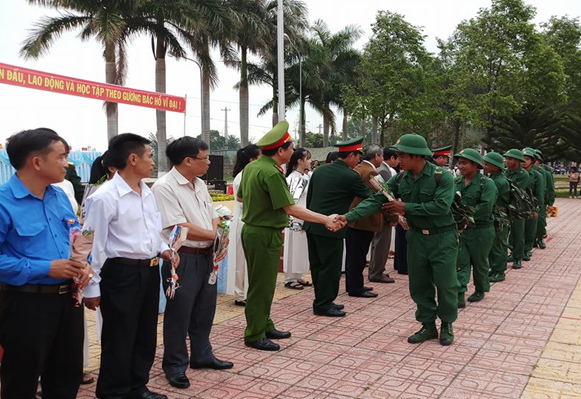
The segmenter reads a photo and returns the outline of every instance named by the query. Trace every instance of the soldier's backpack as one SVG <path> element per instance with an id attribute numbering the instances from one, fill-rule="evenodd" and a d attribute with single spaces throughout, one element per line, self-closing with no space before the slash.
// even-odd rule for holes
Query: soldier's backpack
<path id="1" fill-rule="evenodd" d="M 514 219 L 533 219 L 538 207 L 538 202 L 532 193 L 532 191 L 529 187 L 526 191 L 522 189 L 512 180 L 507 178 L 510 187 L 509 194 L 508 215 Z"/>

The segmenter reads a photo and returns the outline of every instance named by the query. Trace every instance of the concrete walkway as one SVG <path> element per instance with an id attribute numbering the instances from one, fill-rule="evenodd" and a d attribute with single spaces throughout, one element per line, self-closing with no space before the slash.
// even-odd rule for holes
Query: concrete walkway
<path id="1" fill-rule="evenodd" d="M 451 347 L 441 347 L 436 339 L 419 345 L 408 344 L 405 338 L 419 328 L 414 316 L 415 307 L 409 296 L 407 276 L 396 275 L 396 284 L 370 284 L 380 296 L 374 299 L 350 298 L 343 292 L 336 302 L 344 304 L 348 315 L 339 319 L 316 317 L 311 312 L 312 290 L 292 291 L 279 285 L 272 315 L 278 329 L 292 331 L 293 338 L 279 341 L 282 347 L 280 352 L 262 352 L 244 347 L 242 338 L 245 322 L 242 308 L 234 307 L 231 297 L 221 296 L 216 322 L 211 336 L 217 358 L 234 361 L 235 368 L 229 371 L 187 370 L 192 386 L 185 391 L 170 387 L 161 369 L 162 346 L 158 351 L 149 387 L 172 398 L 257 398 L 315 398 L 319 399 L 378 398 L 581 398 L 581 286 L 578 282 L 581 275 L 581 200 L 558 199 L 559 217 L 549 221 L 548 249 L 535 251 L 531 262 L 523 262 L 523 269 L 508 271 L 506 281 L 495 284 L 482 302 L 471 304 L 459 312 L 458 320 L 454 325 L 456 340 Z M 96 343 L 94 323 L 90 315 L 91 349 L 91 369 L 97 377 L 99 347 Z M 78 398 L 94 398 L 95 383 L 81 388 Z"/>

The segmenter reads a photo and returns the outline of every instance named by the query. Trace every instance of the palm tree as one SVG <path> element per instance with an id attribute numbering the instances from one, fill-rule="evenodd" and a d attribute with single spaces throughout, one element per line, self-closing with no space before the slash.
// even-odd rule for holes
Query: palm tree
<path id="1" fill-rule="evenodd" d="M 106 83 L 119 85 L 123 85 L 127 63 L 125 49 L 128 37 L 126 30 L 128 26 L 127 20 L 132 14 L 145 0 L 103 0 L 99 1 L 89 0 L 29 0 L 29 3 L 60 9 L 60 15 L 56 17 L 45 17 L 36 23 L 30 35 L 23 43 L 20 53 L 25 59 L 31 58 L 35 59 L 45 54 L 56 39 L 63 33 L 67 31 L 80 30 L 79 38 L 84 41 L 94 38 L 103 45 L 106 68 Z M 107 130 L 109 139 L 118 134 L 118 103 L 107 102 L 105 105 L 107 117 Z"/>

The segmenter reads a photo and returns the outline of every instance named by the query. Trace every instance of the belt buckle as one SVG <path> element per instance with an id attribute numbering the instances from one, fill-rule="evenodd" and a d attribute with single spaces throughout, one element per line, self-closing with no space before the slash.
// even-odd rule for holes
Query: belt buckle
<path id="1" fill-rule="evenodd" d="M 423 235 L 430 235 L 430 231 L 426 229 L 425 229 L 421 231 Z"/>
<path id="2" fill-rule="evenodd" d="M 150 260 L 150 264 L 149 265 L 150 267 L 154 267 L 159 265 L 159 257 L 155 257 Z"/>
<path id="3" fill-rule="evenodd" d="M 63 285 L 59 286 L 58 294 L 60 295 L 68 293 L 70 291 L 70 287 L 67 285 Z"/>

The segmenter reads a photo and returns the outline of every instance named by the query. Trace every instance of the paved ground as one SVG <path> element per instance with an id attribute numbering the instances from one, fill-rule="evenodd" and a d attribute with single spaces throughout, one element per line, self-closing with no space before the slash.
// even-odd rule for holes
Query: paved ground
<path id="1" fill-rule="evenodd" d="M 454 325 L 457 340 L 451 347 L 441 347 L 436 339 L 419 345 L 409 345 L 405 338 L 419 328 L 414 316 L 415 307 L 409 296 L 406 276 L 396 275 L 396 284 L 371 284 L 380 295 L 375 299 L 351 298 L 343 293 L 336 302 L 344 304 L 349 315 L 341 319 L 316 317 L 311 313 L 312 290 L 292 291 L 279 285 L 272 315 L 278 329 L 293 331 L 292 339 L 279 341 L 282 347 L 280 352 L 260 352 L 243 346 L 244 317 L 241 308 L 234 307 L 231 298 L 221 295 L 217 319 L 211 336 L 217 357 L 235 362 L 234 369 L 227 371 L 209 371 L 187 370 L 192 386 L 187 390 L 177 390 L 168 385 L 160 367 L 162 347 L 158 349 L 156 361 L 151 373 L 150 388 L 174 398 L 250 398 L 263 399 L 306 398 L 329 399 L 364 398 L 581 398 L 581 286 L 578 282 L 581 275 L 581 222 L 581 200 L 559 199 L 559 218 L 549 220 L 548 249 L 536 251 L 531 262 L 525 262 L 522 270 L 508 270 L 506 282 L 495 283 L 485 299 L 460 311 L 458 320 Z M 95 341 L 94 323 L 90 316 L 91 346 L 91 369 L 97 375 L 99 348 Z M 94 384 L 82 388 L 78 398 L 94 398 Z"/>

